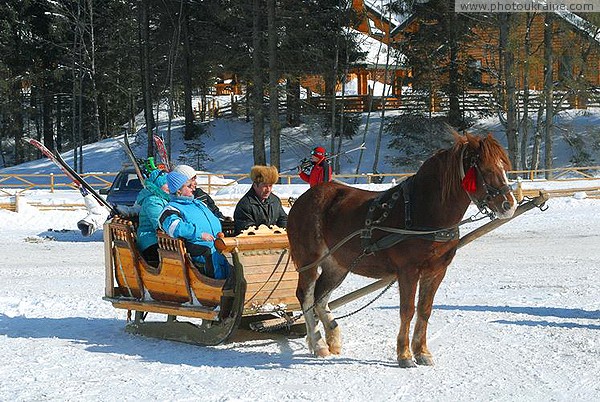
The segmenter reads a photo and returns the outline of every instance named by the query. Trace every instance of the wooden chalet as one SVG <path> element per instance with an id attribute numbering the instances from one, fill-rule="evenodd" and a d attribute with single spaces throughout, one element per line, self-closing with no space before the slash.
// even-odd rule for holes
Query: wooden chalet
<path id="1" fill-rule="evenodd" d="M 238 79 L 235 74 L 224 74 L 218 81 L 215 85 L 215 91 L 217 96 L 228 95 L 242 95 L 242 89 Z"/>
<path id="2" fill-rule="evenodd" d="M 555 14 L 553 29 L 553 47 L 554 56 L 553 77 L 557 91 L 564 90 L 570 81 L 577 77 L 585 77 L 586 87 L 600 87 L 600 29 L 572 13 Z M 398 46 L 405 38 L 407 33 L 417 33 L 422 24 L 434 24 L 437 22 L 417 18 L 414 14 L 408 15 L 392 14 L 379 7 L 383 2 L 375 0 L 352 0 L 352 7 L 359 17 L 359 23 L 353 28 L 368 37 L 381 42 L 386 46 Z M 537 14 L 532 18 L 530 32 L 530 48 L 535 50 L 527 59 L 527 63 L 522 63 L 526 58 L 524 54 L 524 40 L 527 27 L 526 14 L 518 13 L 516 21 L 516 29 L 511 30 L 510 40 L 516 50 L 515 59 L 518 70 L 517 87 L 520 91 L 524 89 L 525 68 L 528 68 L 528 88 L 533 91 L 542 90 L 544 81 L 543 54 L 544 14 Z M 498 70 L 500 56 L 498 43 L 499 31 L 497 25 L 474 29 L 476 39 L 465 51 L 463 58 L 469 58 L 478 72 L 472 75 L 469 92 L 477 97 L 489 94 L 489 89 L 497 85 L 497 75 L 493 72 Z M 385 81 L 392 91 L 387 93 L 387 105 L 393 108 L 401 106 L 401 98 L 408 99 L 402 93 L 402 88 L 415 72 L 400 64 L 390 65 L 386 67 L 385 63 L 367 63 L 354 64 L 348 73 L 347 82 L 354 79 L 358 80 L 356 96 L 363 99 L 373 94 L 368 81 Z M 570 107 L 585 108 L 588 102 L 584 94 L 580 94 L 569 97 Z M 431 111 L 437 111 L 440 104 L 435 98 L 436 94 L 431 94 L 429 107 Z M 425 4 L 428 0 L 421 0 Z"/>

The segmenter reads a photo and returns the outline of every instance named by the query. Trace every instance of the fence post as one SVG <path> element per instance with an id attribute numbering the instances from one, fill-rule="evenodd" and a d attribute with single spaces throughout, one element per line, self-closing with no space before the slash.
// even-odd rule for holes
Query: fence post
<path id="1" fill-rule="evenodd" d="M 50 173 L 50 192 L 53 193 L 54 193 L 54 174 L 52 173 Z"/>
<path id="2" fill-rule="evenodd" d="M 517 202 L 521 203 L 520 202 L 523 200 L 524 197 L 522 185 L 522 181 L 521 177 L 517 177 L 517 185 L 516 194 Z"/>

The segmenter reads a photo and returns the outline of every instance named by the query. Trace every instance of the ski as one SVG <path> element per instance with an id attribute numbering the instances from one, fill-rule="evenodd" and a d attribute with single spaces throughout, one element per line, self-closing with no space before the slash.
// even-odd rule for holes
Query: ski
<path id="1" fill-rule="evenodd" d="M 92 187 L 76 172 L 64 161 L 58 152 L 55 153 L 50 150 L 42 143 L 35 139 L 25 137 L 23 140 L 35 147 L 53 162 L 57 166 L 61 169 L 61 170 L 77 187 L 84 197 L 88 194 L 90 194 L 102 205 L 115 214 L 119 213 Z"/>
<path id="2" fill-rule="evenodd" d="M 123 146 L 126 153 L 132 162 L 137 175 L 140 182 L 144 185 L 145 181 L 145 177 L 141 169 L 139 160 L 135 156 L 129 142 L 127 132 L 125 132 L 124 137 L 124 141 L 119 143 Z"/>
<path id="3" fill-rule="evenodd" d="M 110 204 L 90 185 L 66 162 L 58 152 L 55 152 L 55 158 L 64 169 L 62 170 L 68 172 L 69 177 L 74 178 L 74 182 L 78 183 L 88 191 L 99 203 L 105 207 L 115 215 L 120 215 L 120 213 Z"/>
<path id="4" fill-rule="evenodd" d="M 171 166 L 169 162 L 168 155 L 163 139 L 159 136 L 155 134 L 154 133 L 153 138 L 162 162 L 165 166 L 166 170 L 169 171 L 171 170 Z"/>

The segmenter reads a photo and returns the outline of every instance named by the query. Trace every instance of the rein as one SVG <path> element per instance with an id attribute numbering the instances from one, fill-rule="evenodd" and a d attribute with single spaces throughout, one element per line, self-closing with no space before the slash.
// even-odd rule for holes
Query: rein
<path id="1" fill-rule="evenodd" d="M 271 279 L 275 274 L 277 270 L 280 266 L 282 262 L 285 255 L 287 254 L 287 259 L 283 270 L 275 285 L 271 291 L 265 299 L 265 302 L 269 300 L 282 281 L 284 276 L 287 271 L 291 257 L 291 256 L 286 249 L 280 256 L 272 271 L 267 279 L 258 290 L 256 290 L 254 294 L 249 298 L 245 301 L 244 306 L 247 306 L 265 287 L 269 283 Z"/>

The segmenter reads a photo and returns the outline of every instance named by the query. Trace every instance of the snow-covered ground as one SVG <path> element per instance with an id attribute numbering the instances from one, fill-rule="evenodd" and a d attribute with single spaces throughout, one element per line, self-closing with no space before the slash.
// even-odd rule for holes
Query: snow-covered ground
<path id="1" fill-rule="evenodd" d="M 400 370 L 395 363 L 396 336 L 399 324 L 398 293 L 395 287 L 362 312 L 340 321 L 345 346 L 342 355 L 326 359 L 311 357 L 303 338 L 241 331 L 228 343 L 214 347 L 202 347 L 134 336 L 124 332 L 126 313 L 101 300 L 104 293 L 104 255 L 101 230 L 84 239 L 75 225 L 87 211 L 41 211 L 31 205 L 35 202 L 60 204 L 82 201 L 77 191 L 32 191 L 22 193 L 18 214 L 0 209 L 0 324 L 0 401 L 62 400 L 143 401 L 149 400 L 254 401 L 308 400 L 341 401 L 384 400 L 483 401 L 487 400 L 516 401 L 600 401 L 600 213 L 600 201 L 580 192 L 573 197 L 551 198 L 546 211 L 533 210 L 459 250 L 438 292 L 430 322 L 428 343 L 437 365 Z M 251 126 L 240 121 L 218 120 L 212 123 L 204 143 L 211 158 L 205 169 L 214 172 L 247 173 L 251 164 L 250 147 Z M 126 158 L 114 138 L 85 147 L 85 172 L 117 171 Z M 319 140 L 318 126 L 313 134 L 284 132 L 282 166 L 295 166 Z M 1 173 L 58 173 L 45 159 L 6 169 Z M 247 181 L 212 194 L 218 202 L 238 197 L 248 189 Z M 273 191 L 282 198 L 301 195 L 307 185 L 277 185 Z M 337 297 L 365 285 L 370 281 L 351 275 L 333 297 Z M 338 316 L 355 310 L 373 298 L 369 296 L 334 311 Z M 367 170 L 373 160 L 374 136 L 368 135 L 364 165 Z M 358 155 L 342 159 L 342 171 L 352 173 Z M 558 183 L 526 182 L 524 188 L 557 188 Z M 557 147 L 557 166 L 565 166 L 569 152 Z M 571 188 L 598 187 L 597 181 L 569 182 Z M 363 139 L 359 136 L 345 144 L 345 149 L 357 146 Z M 183 143 L 177 140 L 172 152 L 179 156 Z M 222 211 L 231 217 L 234 208 L 223 204 Z M 366 186 L 373 190 L 382 190 L 391 184 Z M 137 142 L 135 150 L 141 154 L 145 144 Z M 481 123 L 486 130 L 495 127 L 493 122 Z M 586 124 L 597 122 L 600 110 Z M 476 226 L 472 224 L 461 231 L 464 235 Z M 372 123 L 373 133 L 377 130 L 376 117 Z M 395 172 L 386 166 L 382 171 Z"/>
<path id="2" fill-rule="evenodd" d="M 241 331 L 231 342 L 215 347 L 203 347 L 140 337 L 124 333 L 125 313 L 102 300 L 104 289 L 104 258 L 101 231 L 83 239 L 74 225 L 86 212 L 40 211 L 24 204 L 18 214 L 0 209 L 0 317 L 0 401 L 59 400 L 101 400 L 105 401 L 170 400 L 242 401 L 321 400 L 334 401 L 383 400 L 458 400 L 597 401 L 600 397 L 600 258 L 599 245 L 600 200 L 582 196 L 550 199 L 547 211 L 533 210 L 459 250 L 437 295 L 429 331 L 429 345 L 436 360 L 436 366 L 402 370 L 395 366 L 395 341 L 399 323 L 398 298 L 396 286 L 364 311 L 340 321 L 344 342 L 343 355 L 322 360 L 310 356 L 303 338 Z M 343 294 L 369 283 L 366 279 L 350 276 L 335 295 Z M 335 311 L 339 315 L 353 311 L 372 298 L 367 297 Z"/>

